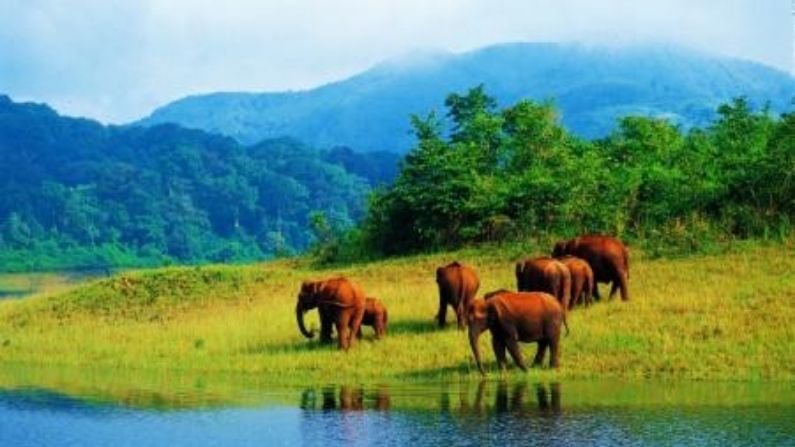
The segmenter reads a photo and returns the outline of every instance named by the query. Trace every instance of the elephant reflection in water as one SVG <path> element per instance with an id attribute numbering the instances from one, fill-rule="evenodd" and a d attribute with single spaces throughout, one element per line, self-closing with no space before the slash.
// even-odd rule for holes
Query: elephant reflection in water
<path id="1" fill-rule="evenodd" d="M 367 395 L 362 387 L 340 386 L 338 392 L 335 386 L 326 386 L 321 391 L 321 395 L 320 410 L 327 410 L 360 411 L 367 409 L 372 409 L 382 411 L 389 410 L 391 402 L 388 387 L 378 387 L 373 395 Z M 300 408 L 306 410 L 314 410 L 318 408 L 315 388 L 306 389 L 302 394 Z"/>
<path id="2" fill-rule="evenodd" d="M 533 413 L 533 406 L 537 407 L 536 413 L 543 414 L 559 414 L 561 410 L 561 395 L 559 383 L 552 383 L 548 386 L 540 383 L 535 385 L 535 403 L 528 401 L 528 384 L 525 382 L 515 383 L 509 393 L 509 383 L 502 381 L 496 384 L 493 412 L 498 413 Z M 480 416 L 487 414 L 485 399 L 487 381 L 481 381 L 478 386 L 473 406 L 469 407 L 468 402 L 462 400 L 461 413 L 466 414 L 472 414 Z"/>

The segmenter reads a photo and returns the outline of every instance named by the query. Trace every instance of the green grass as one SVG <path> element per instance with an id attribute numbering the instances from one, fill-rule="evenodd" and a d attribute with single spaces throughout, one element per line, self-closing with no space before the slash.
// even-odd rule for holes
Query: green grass
<path id="1" fill-rule="evenodd" d="M 109 279 L 94 280 L 68 292 L 0 303 L 0 361 L 5 368 L 88 369 L 191 376 L 235 374 L 254 375 L 259 382 L 290 384 L 347 383 L 392 383 L 478 379 L 465 334 L 450 326 L 443 331 L 435 328 L 433 319 L 438 301 L 434 277 L 435 267 L 454 259 L 474 265 L 481 277 L 481 291 L 514 287 L 513 270 L 514 253 L 488 249 L 410 257 L 332 269 L 316 269 L 307 260 L 285 260 L 246 266 L 218 266 L 171 268 L 126 273 Z M 764 246 L 749 244 L 720 255 L 650 260 L 633 251 L 630 284 L 633 301 L 604 301 L 569 314 L 571 334 L 563 340 L 560 371 L 532 370 L 529 376 L 542 381 L 614 378 L 628 379 L 684 379 L 792 382 L 795 378 L 795 333 L 792 323 L 795 312 L 795 259 L 792 245 Z M 371 328 L 365 328 L 365 338 L 348 353 L 303 338 L 297 329 L 293 309 L 301 280 L 343 274 L 362 285 L 368 295 L 379 296 L 390 310 L 390 325 L 386 340 L 374 342 Z M 480 339 L 491 377 L 497 378 L 488 334 Z M 306 314 L 309 326 L 318 326 L 316 313 Z M 524 346 L 525 357 L 531 357 L 536 346 Z M 523 373 L 511 367 L 509 377 L 521 377 Z M 4 376 L 0 383 L 13 384 L 13 376 Z"/>

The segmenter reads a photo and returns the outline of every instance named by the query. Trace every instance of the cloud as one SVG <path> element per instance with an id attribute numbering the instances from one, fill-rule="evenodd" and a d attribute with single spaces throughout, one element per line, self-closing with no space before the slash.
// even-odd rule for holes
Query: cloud
<path id="1" fill-rule="evenodd" d="M 188 94 L 222 90 L 274 90 L 306 88 L 350 75 L 382 60 L 414 49 L 466 50 L 498 42 L 527 40 L 576 41 L 618 45 L 651 41 L 673 42 L 709 51 L 763 62 L 787 70 L 791 69 L 792 25 L 788 1 L 659 0 L 651 3 L 626 0 L 595 2 L 580 0 L 436 0 L 381 0 L 272 0 L 266 1 L 244 0 L 86 0 L 78 3 L 53 0 L 5 0 L 0 22 L 0 90 L 17 98 L 49 102 L 64 113 L 96 117 L 105 121 L 124 122 L 146 115 L 156 106 Z"/>

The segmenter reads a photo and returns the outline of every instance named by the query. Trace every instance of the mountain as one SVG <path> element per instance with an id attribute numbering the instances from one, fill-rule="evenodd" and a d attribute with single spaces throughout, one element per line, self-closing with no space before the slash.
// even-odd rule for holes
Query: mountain
<path id="1" fill-rule="evenodd" d="M 666 117 L 686 127 L 710 123 L 717 106 L 741 95 L 757 106 L 769 100 L 774 111 L 783 111 L 795 95 L 795 79 L 788 74 L 760 64 L 701 53 L 679 47 L 656 45 L 616 48 L 550 43 L 517 43 L 498 45 L 459 54 L 439 53 L 420 53 L 388 61 L 351 78 L 305 91 L 274 93 L 216 93 L 188 97 L 161 107 L 136 124 L 149 125 L 169 122 L 230 136 L 243 143 L 251 143 L 267 138 L 289 135 L 316 147 L 348 146 L 362 150 L 383 150 L 406 152 L 414 142 L 409 125 L 409 114 L 426 114 L 432 110 L 442 110 L 445 96 L 480 84 L 504 106 L 523 98 L 554 100 L 562 112 L 562 124 L 581 136 L 590 138 L 603 136 L 613 128 L 618 117 L 630 114 Z"/>
<path id="2" fill-rule="evenodd" d="M 231 138 L 168 124 L 147 127 L 109 127 L 87 119 L 63 117 L 45 104 L 17 103 L 0 94 L 0 270 L 91 267 L 111 265 L 140 265 L 174 261 L 183 262 L 228 261 L 263 258 L 271 254 L 304 249 L 312 239 L 311 216 L 314 211 L 324 212 L 331 227 L 350 225 L 363 214 L 365 199 L 373 185 L 392 181 L 397 165 L 397 155 L 389 153 L 360 154 L 344 147 L 322 152 L 289 138 L 265 140 L 251 146 L 243 146 Z"/>

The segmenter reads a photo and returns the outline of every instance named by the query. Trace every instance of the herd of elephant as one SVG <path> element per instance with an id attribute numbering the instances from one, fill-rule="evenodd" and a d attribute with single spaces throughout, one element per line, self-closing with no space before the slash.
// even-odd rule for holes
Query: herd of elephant
<path id="1" fill-rule="evenodd" d="M 500 370 L 506 368 L 506 349 L 519 368 L 527 370 L 518 342 L 535 342 L 539 345 L 532 366 L 541 366 L 548 347 L 550 351 L 550 367 L 558 368 L 562 326 L 568 331 L 566 313 L 577 306 L 589 306 L 593 299 L 599 299 L 597 283 L 612 283 L 610 298 L 619 290 L 623 301 L 628 300 L 629 254 L 625 245 L 615 237 L 595 234 L 582 236 L 556 243 L 550 257 L 531 258 L 517 263 L 515 271 L 518 292 L 503 289 L 486 293 L 481 300 L 475 297 L 480 285 L 478 274 L 470 267 L 456 262 L 437 268 L 436 279 L 439 290 L 439 310 L 436 318 L 439 326 L 444 328 L 448 306 L 454 309 L 459 329 L 468 328 L 470 345 L 479 370 L 484 374 L 478 342 L 480 335 L 487 329 L 491 332 L 493 349 Z M 306 329 L 303 318 L 305 312 L 317 308 L 321 321 L 320 337 L 323 342 L 331 342 L 333 328 L 337 329 L 339 349 L 346 350 L 352 345 L 356 336 L 361 337 L 361 325 L 373 326 L 377 340 L 386 334 L 388 319 L 387 309 L 379 299 L 366 296 L 360 286 L 344 277 L 339 277 L 320 281 L 307 281 L 302 284 L 296 307 L 297 324 L 302 334 L 311 339 L 315 333 Z"/>

